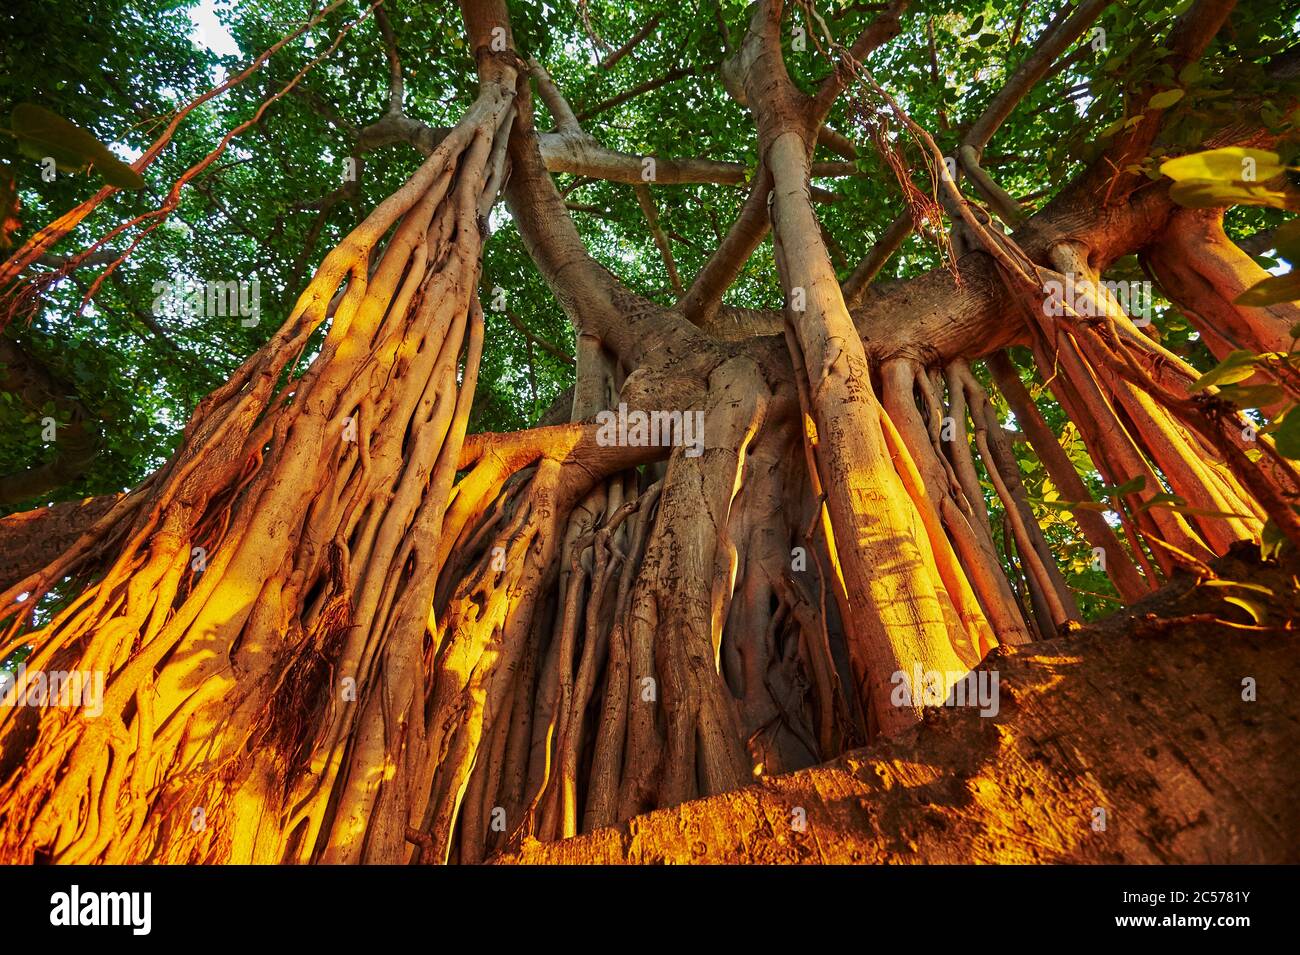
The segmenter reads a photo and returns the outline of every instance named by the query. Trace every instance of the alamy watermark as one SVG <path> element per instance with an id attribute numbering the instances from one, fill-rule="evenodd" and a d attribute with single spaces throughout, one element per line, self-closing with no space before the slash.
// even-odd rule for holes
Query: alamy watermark
<path id="1" fill-rule="evenodd" d="M 173 315 L 197 319 L 210 318 L 239 317 L 244 328 L 258 325 L 260 318 L 260 280 L 236 281 L 193 281 L 183 276 L 177 276 L 172 279 L 155 281 L 152 287 L 153 298 L 152 311 L 155 316 Z"/>
<path id="2" fill-rule="evenodd" d="M 1044 283 L 1043 313 L 1052 318 L 1065 316 L 1067 306 L 1072 313 L 1082 317 L 1095 317 L 1109 314 L 1110 310 L 1106 300 L 1107 296 L 1116 303 L 1132 318 L 1134 325 L 1142 327 L 1152 323 L 1152 284 L 1148 281 L 1103 281 L 1096 283 L 1087 279 L 1076 280 L 1073 275 L 1066 275 L 1064 282 L 1053 279 Z"/>
<path id="3" fill-rule="evenodd" d="M 128 926 L 137 937 L 151 933 L 151 891 L 82 891 L 78 884 L 72 884 L 69 891 L 55 893 L 50 897 L 51 909 L 49 917 L 50 925 L 58 927 L 101 926 Z"/>
<path id="4" fill-rule="evenodd" d="M 999 675 L 997 670 L 963 671 L 923 670 L 918 661 L 910 672 L 902 670 L 896 671 L 890 678 L 894 688 L 890 695 L 893 706 L 935 706 L 978 707 L 982 717 L 995 717 L 999 711 Z"/>
<path id="5" fill-rule="evenodd" d="M 596 414 L 597 431 L 596 440 L 601 447 L 620 446 L 643 447 L 684 447 L 686 457 L 699 457 L 703 452 L 704 411 L 628 411 L 626 403 L 620 403 L 617 412 L 606 410 Z"/>
<path id="6" fill-rule="evenodd" d="M 16 671 L 0 671 L 0 707 L 53 707 L 83 709 L 89 717 L 98 717 L 103 711 L 105 677 L 103 671 L 28 671 L 26 664 L 20 664 Z"/>

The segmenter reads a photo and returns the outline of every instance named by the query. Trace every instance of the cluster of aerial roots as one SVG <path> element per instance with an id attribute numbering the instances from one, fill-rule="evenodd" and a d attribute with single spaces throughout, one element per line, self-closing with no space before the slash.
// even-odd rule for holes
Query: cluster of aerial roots
<path id="1" fill-rule="evenodd" d="M 196 411 L 171 462 L 111 508 L 63 555 L 0 594 L 7 613 L 0 658 L 31 648 L 12 694 L 20 699 L 40 673 L 105 674 L 97 707 L 5 707 L 0 713 L 0 857 L 70 862 L 475 862 L 529 839 L 556 840 L 829 759 L 917 719 L 916 701 L 900 706 L 888 690 L 916 664 L 959 676 L 996 647 L 1053 637 L 1079 612 L 1040 526 L 996 399 L 999 394 L 1054 483 L 1123 601 L 1135 600 L 1182 567 L 1259 537 L 1267 519 L 1295 538 L 1296 469 L 1231 406 L 1187 396 L 1195 372 L 1140 331 L 1100 282 L 1083 248 L 1061 241 L 1041 267 L 961 201 L 953 205 L 973 241 L 997 261 L 1010 313 L 1023 319 L 1039 379 L 1074 423 L 1110 493 L 1105 518 L 1006 353 L 934 364 L 908 354 L 869 363 L 826 258 L 815 254 L 804 141 L 780 131 L 769 143 L 777 262 L 784 287 L 807 293 L 782 336 L 699 348 L 698 366 L 669 366 L 649 350 L 633 364 L 584 330 L 571 423 L 506 435 L 465 435 L 484 334 L 476 293 L 487 214 L 502 187 L 516 114 L 517 62 L 505 54 L 484 72 L 478 99 L 417 172 L 328 255 L 283 327 Z M 604 440 L 595 416 L 621 403 L 704 415 L 699 448 Z M 1055 317 L 1042 303 L 1047 279 L 1069 279 L 1084 297 Z M 1197 315 L 1211 323 L 1232 292 L 1222 279 L 1219 298 Z M 752 101 L 774 95 L 752 71 Z"/>

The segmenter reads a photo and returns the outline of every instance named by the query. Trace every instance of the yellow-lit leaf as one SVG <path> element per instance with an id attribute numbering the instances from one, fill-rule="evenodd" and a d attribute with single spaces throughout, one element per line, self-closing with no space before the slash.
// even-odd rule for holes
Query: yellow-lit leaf
<path id="1" fill-rule="evenodd" d="M 1242 608 L 1250 615 L 1256 625 L 1260 624 L 1265 620 L 1267 613 L 1265 609 L 1258 603 L 1254 601 L 1242 598 L 1231 596 L 1226 596 L 1222 598 L 1226 602 Z"/>
<path id="2" fill-rule="evenodd" d="M 1275 596 L 1274 591 L 1270 588 L 1263 585 L 1238 581 L 1219 579 L 1210 579 L 1201 582 L 1202 586 L 1229 588 L 1236 588 L 1248 590 L 1263 594 L 1267 596 Z"/>
<path id="3" fill-rule="evenodd" d="M 1243 350 L 1232 351 L 1219 365 L 1199 377 L 1191 386 L 1189 390 L 1194 393 L 1212 386 L 1230 384 L 1244 380 L 1254 375 L 1256 356 L 1253 352 Z"/>
<path id="4" fill-rule="evenodd" d="M 1185 94 L 1183 90 L 1179 89 L 1171 89 L 1152 96 L 1147 105 L 1149 109 L 1163 109 L 1173 105 L 1183 98 Z"/>
<path id="5" fill-rule="evenodd" d="M 1241 305 L 1261 307 L 1279 303 L 1300 300 L 1300 271 L 1294 270 L 1284 275 L 1275 276 L 1265 279 L 1248 289 L 1235 299 L 1235 303 Z"/>
<path id="6" fill-rule="evenodd" d="M 1288 197 L 1285 193 L 1256 185 L 1208 179 L 1191 179 L 1176 181 L 1170 188 L 1170 196 L 1180 205 L 1190 208 L 1211 208 L 1235 205 L 1254 205 L 1284 208 L 1288 206 Z"/>
<path id="7" fill-rule="evenodd" d="M 53 158 L 57 167 L 66 171 L 79 171 L 92 165 L 105 181 L 121 188 L 136 189 L 143 188 L 144 182 L 137 172 L 119 159 L 93 136 L 57 114 L 34 104 L 24 103 L 15 107 L 11 116 L 11 129 L 24 153 L 38 159 L 48 157 Z"/>
<path id="8" fill-rule="evenodd" d="M 1281 174 L 1285 167 L 1281 164 L 1279 155 L 1271 151 L 1242 147 L 1226 147 L 1187 155 L 1166 161 L 1161 166 L 1161 173 L 1176 181 L 1193 180 L 1212 180 L 1224 182 L 1237 182 L 1244 181 L 1263 182 Z"/>

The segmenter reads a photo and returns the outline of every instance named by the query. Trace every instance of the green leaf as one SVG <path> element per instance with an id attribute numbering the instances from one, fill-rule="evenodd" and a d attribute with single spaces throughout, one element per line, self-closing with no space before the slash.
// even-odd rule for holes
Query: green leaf
<path id="1" fill-rule="evenodd" d="M 1145 489 L 1145 475 L 1140 475 L 1121 485 L 1103 488 L 1101 494 L 1105 496 L 1119 497 L 1139 492 Z"/>
<path id="2" fill-rule="evenodd" d="M 1214 208 L 1235 205 L 1252 205 L 1288 208 L 1289 198 L 1286 193 L 1251 184 L 1210 179 L 1188 179 L 1175 182 L 1170 189 L 1170 196 L 1180 205 L 1190 208 Z"/>
<path id="3" fill-rule="evenodd" d="M 1212 386 L 1235 383 L 1251 377 L 1255 371 L 1255 363 L 1258 357 L 1255 353 L 1244 350 L 1235 350 L 1214 368 L 1200 377 L 1190 386 L 1189 391 L 1195 393 Z"/>
<path id="4" fill-rule="evenodd" d="M 1168 493 L 1158 493 L 1142 503 L 1136 510 L 1141 512 L 1154 507 L 1164 508 L 1180 514 L 1224 519 L 1229 518 L 1242 518 L 1249 519 L 1252 515 L 1201 508 L 1188 505 L 1185 500 L 1177 495 Z"/>
<path id="5" fill-rule="evenodd" d="M 1261 557 L 1266 560 L 1277 557 L 1289 541 L 1273 521 L 1269 520 L 1264 526 L 1261 533 Z"/>
<path id="6" fill-rule="evenodd" d="M 1226 147 L 1192 154 L 1165 161 L 1161 166 L 1161 173 L 1176 181 L 1193 180 L 1211 180 L 1223 182 L 1263 182 L 1280 175 L 1285 169 L 1278 154 L 1270 151 L 1241 147 Z M 1156 99 L 1167 94 L 1159 94 L 1150 101 L 1154 104 Z M 1253 175 L 1249 161 L 1253 160 Z"/>
<path id="7" fill-rule="evenodd" d="M 1155 495 L 1143 502 L 1138 509 L 1139 511 L 1158 506 L 1170 507 L 1175 506 L 1182 506 L 1186 504 L 1185 499 L 1173 494 L 1161 492 Z"/>
<path id="8" fill-rule="evenodd" d="M 1300 216 L 1287 221 L 1276 228 L 1272 237 L 1273 246 L 1281 256 L 1296 265 L 1300 265 Z"/>
<path id="9" fill-rule="evenodd" d="M 16 105 L 12 113 L 10 125 L 23 153 L 37 159 L 52 158 L 57 168 L 66 171 L 80 171 L 92 165 L 101 177 L 110 184 L 121 188 L 136 189 L 144 188 L 144 181 L 135 170 L 112 154 L 104 145 L 88 133 L 62 117 L 42 107 L 27 103 Z"/>
<path id="10" fill-rule="evenodd" d="M 1253 520 L 1253 515 L 1247 513 L 1226 511 L 1182 505 L 1169 505 L 1169 509 L 1177 513 L 1189 516 L 1195 516 L 1219 519 L 1234 519 Z"/>
<path id="11" fill-rule="evenodd" d="M 1185 94 L 1184 90 L 1175 88 L 1170 90 L 1165 91 L 1152 96 L 1147 105 L 1147 109 L 1164 109 L 1173 105 L 1183 98 Z"/>
<path id="12" fill-rule="evenodd" d="M 1113 510 L 1111 506 L 1103 502 L 1091 501 L 1074 501 L 1046 500 L 1039 498 L 1030 498 L 1031 503 L 1034 503 L 1056 512 L 1068 513 L 1078 510 L 1105 512 Z"/>
<path id="13" fill-rule="evenodd" d="M 1220 396 L 1241 408 L 1259 408 L 1268 407 L 1283 401 L 1286 396 L 1281 386 L 1271 383 L 1249 386 L 1227 385 L 1220 388 Z"/>
<path id="14" fill-rule="evenodd" d="M 1272 434 L 1275 447 L 1278 453 L 1285 457 L 1295 460 L 1300 460 L 1300 406 L 1293 406 L 1286 414 L 1280 425 Z"/>
<path id="15" fill-rule="evenodd" d="M 1102 129 L 1098 135 L 1100 139 L 1107 139 L 1112 137 L 1124 127 L 1124 120 L 1121 118 L 1109 124 Z"/>
<path id="16" fill-rule="evenodd" d="M 1300 270 L 1293 270 L 1289 273 L 1264 279 L 1244 292 L 1235 299 L 1235 303 L 1241 305 L 1261 307 L 1279 303 L 1300 300 Z"/>

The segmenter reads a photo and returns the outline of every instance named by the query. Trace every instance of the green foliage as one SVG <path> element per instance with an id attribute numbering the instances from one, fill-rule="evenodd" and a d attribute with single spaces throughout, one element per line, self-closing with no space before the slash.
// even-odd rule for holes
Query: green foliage
<path id="1" fill-rule="evenodd" d="M 82 299 L 99 270 L 86 267 L 50 288 L 30 327 L 10 330 L 96 417 L 105 448 L 85 473 L 49 499 L 118 491 L 139 481 L 168 456 L 198 399 L 232 372 L 284 319 L 325 251 L 416 168 L 421 158 L 407 146 L 387 146 L 361 156 L 356 192 L 333 202 L 360 129 L 380 118 L 387 104 L 387 63 L 379 30 L 369 18 L 189 187 L 169 224 L 150 233 L 83 307 Z M 174 0 L 11 0 L 0 14 L 0 116 L 17 112 L 23 139 L 0 135 L 0 243 L 23 240 L 95 191 L 97 180 L 63 172 L 47 183 L 23 143 L 42 137 L 67 150 L 62 166 L 121 175 L 90 143 L 119 160 L 138 157 L 178 109 L 286 34 L 321 6 L 313 0 L 217 0 L 216 13 L 238 54 L 207 47 L 190 20 L 200 4 Z M 1006 190 L 1039 210 L 1121 131 L 1140 119 L 1132 92 L 1154 83 L 1167 116 L 1159 147 L 1143 171 L 1156 180 L 1161 159 L 1197 150 L 1209 129 L 1237 118 L 1242 96 L 1254 96 L 1259 120 L 1273 132 L 1295 130 L 1285 105 L 1296 81 L 1271 79 L 1264 65 L 1294 42 L 1295 16 L 1273 0 L 1245 0 L 1200 62 L 1175 71 L 1161 42 L 1187 0 L 1133 0 L 1108 6 L 1096 24 L 1101 33 L 1084 37 L 1015 109 L 984 154 L 983 163 Z M 590 36 L 574 4 L 513 0 L 510 9 L 516 43 L 548 68 L 589 130 L 606 146 L 635 155 L 700 156 L 757 167 L 752 118 L 719 81 L 718 66 L 744 35 L 746 0 L 701 0 L 699 4 L 589 0 Z M 867 65 L 949 155 L 1062 6 L 1059 0 L 915 0 L 903 18 L 901 36 L 872 55 Z M 506 208 L 492 213 L 483 277 L 487 333 L 471 427 L 509 431 L 533 424 L 572 382 L 573 368 L 535 343 L 540 339 L 571 355 L 575 345 L 567 318 L 533 268 Z M 194 111 L 144 177 L 144 188 L 115 194 L 53 251 L 81 251 L 117 224 L 156 207 L 174 181 L 326 46 L 363 7 L 347 3 L 237 87 Z M 402 54 L 406 112 L 436 127 L 454 123 L 474 94 L 474 64 L 455 5 L 386 0 Z M 828 124 L 859 144 L 858 175 L 815 180 L 839 200 L 818 205 L 835 266 L 845 278 L 901 210 L 901 187 L 870 146 L 852 95 L 835 105 Z M 591 254 L 639 293 L 668 305 L 676 296 L 629 185 L 557 176 Z M 651 190 L 681 276 L 689 282 L 716 247 L 745 200 L 746 186 L 687 185 Z M 1113 605 L 1114 595 L 1045 472 L 1025 442 L 1014 443 L 1039 520 L 1089 614 Z M 262 295 L 260 323 L 155 312 L 156 287 L 178 280 L 259 281 Z M 0 475 L 46 460 L 37 410 L 0 391 Z M 763 244 L 726 297 L 734 305 L 775 308 L 783 300 L 769 243 Z M 1074 430 L 1020 354 L 1016 356 L 1045 415 L 1098 501 L 1106 491 Z M 1215 363 L 1183 315 L 1159 300 L 1152 331 L 1169 348 L 1207 372 Z M 913 235 L 877 281 L 912 278 L 941 264 L 933 238 Z M 838 39 L 848 42 L 877 14 L 874 3 L 824 0 L 817 5 Z M 811 91 L 831 70 L 814 42 L 795 50 L 786 36 L 788 62 L 798 84 Z M 1234 209 L 1230 227 L 1238 236 L 1277 225 L 1281 212 L 1265 205 Z M 598 62 L 652 17 L 659 21 L 645 40 L 608 70 Z M 917 186 L 929 190 L 915 144 L 902 144 Z M 1143 277 L 1133 258 L 1116 264 L 1114 278 Z M 1295 240 L 1279 229 L 1278 256 L 1291 262 Z M 1279 444 L 1296 441 L 1292 414 L 1274 434 Z M 23 119 L 24 104 L 32 104 L 52 132 Z M 502 311 L 489 307 L 493 287 L 505 292 Z M 642 95 L 620 99 L 627 91 L 655 84 Z M 842 158 L 819 149 L 818 161 Z"/>
<path id="2" fill-rule="evenodd" d="M 144 181 L 136 171 L 112 154 L 110 150 L 92 136 L 50 110 L 28 103 L 22 103 L 13 108 L 10 123 L 10 132 L 18 141 L 19 148 L 24 154 L 37 160 L 52 159 L 57 170 L 68 172 L 81 172 L 91 167 L 109 184 L 120 188 L 139 189 L 144 187 Z"/>

